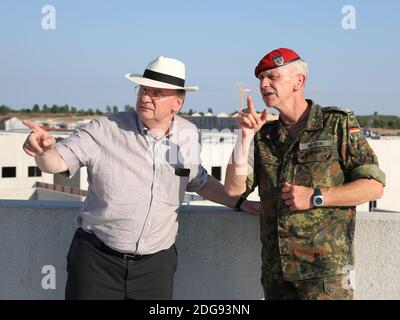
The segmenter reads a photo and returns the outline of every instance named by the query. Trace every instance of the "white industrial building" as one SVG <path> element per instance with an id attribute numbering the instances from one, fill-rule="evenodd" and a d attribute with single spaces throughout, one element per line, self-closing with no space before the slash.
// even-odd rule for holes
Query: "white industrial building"
<path id="1" fill-rule="evenodd" d="M 33 158 L 25 154 L 22 148 L 23 143 L 27 136 L 28 132 L 10 132 L 0 131 L 0 167 L 1 171 L 0 182 L 0 199 L 9 199 L 62 200 L 83 200 L 86 194 L 87 186 L 87 175 L 86 168 L 82 169 L 70 180 L 59 174 L 53 175 L 40 172 L 37 167 Z M 400 211 L 400 202 L 396 200 L 400 192 L 400 171 L 397 166 L 400 161 L 400 139 L 395 137 L 391 138 L 382 137 L 378 140 L 368 140 L 378 157 L 381 169 L 386 173 L 387 181 L 384 197 L 376 201 L 375 206 L 380 209 L 392 211 Z M 217 178 L 223 183 L 226 171 L 226 166 L 230 158 L 235 141 L 235 135 L 228 130 L 218 131 L 201 130 L 201 141 L 202 145 L 201 154 L 203 165 L 209 173 Z M 72 132 L 54 132 L 53 134 L 57 139 L 66 137 Z M 360 205 L 358 210 L 369 211 L 369 204 Z M 256 190 L 249 198 L 255 200 L 258 198 Z"/>

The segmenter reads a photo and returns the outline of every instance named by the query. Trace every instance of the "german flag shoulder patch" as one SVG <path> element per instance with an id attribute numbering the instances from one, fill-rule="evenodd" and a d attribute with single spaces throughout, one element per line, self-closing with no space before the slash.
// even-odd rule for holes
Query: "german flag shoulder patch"
<path id="1" fill-rule="evenodd" d="M 353 127 L 349 129 L 349 132 L 350 134 L 359 133 L 361 132 L 361 128 L 359 127 Z"/>

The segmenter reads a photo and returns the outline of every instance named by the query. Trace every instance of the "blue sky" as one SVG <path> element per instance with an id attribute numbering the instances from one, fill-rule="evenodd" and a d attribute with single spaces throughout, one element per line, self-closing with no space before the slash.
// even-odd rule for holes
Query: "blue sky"
<path id="1" fill-rule="evenodd" d="M 231 112 L 239 107 L 239 92 L 235 83 L 239 82 L 255 91 L 251 93 L 260 111 L 263 104 L 257 91 L 258 83 L 252 72 L 260 58 L 276 47 L 288 47 L 297 51 L 309 64 L 310 71 L 306 95 L 322 105 L 341 105 L 352 109 L 358 114 L 400 114 L 397 95 L 400 71 L 400 18 L 400 1 L 319 1 L 315 0 L 289 1 L 250 0 L 246 1 L 205 0 L 197 1 L 172 0 L 168 1 L 114 1 L 18 1 L 2 0 L 0 4 L 0 103 L 17 109 L 30 107 L 34 104 L 67 104 L 86 109 L 90 107 L 104 110 L 107 105 L 135 104 L 133 84 L 122 77 L 127 72 L 141 73 L 149 61 L 160 55 L 177 58 L 185 62 L 187 70 L 187 85 L 199 85 L 201 91 L 187 95 L 184 110 L 194 109 L 204 111 L 211 107 L 216 112 Z M 42 7 L 49 4 L 56 8 L 56 30 L 42 29 Z M 352 5 L 356 11 L 356 30 L 342 29 L 343 5 Z"/>

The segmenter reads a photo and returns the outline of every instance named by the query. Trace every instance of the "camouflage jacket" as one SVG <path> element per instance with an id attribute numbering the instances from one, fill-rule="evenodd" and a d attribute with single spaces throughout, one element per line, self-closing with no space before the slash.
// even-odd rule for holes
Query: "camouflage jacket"
<path id="1" fill-rule="evenodd" d="M 310 109 L 304 128 L 294 141 L 279 120 L 266 123 L 256 135 L 254 139 L 254 169 L 248 177 L 246 195 L 251 193 L 257 185 L 262 206 L 260 218 L 261 240 L 263 245 L 262 256 L 262 276 L 275 277 L 283 276 L 285 280 L 291 281 L 326 277 L 344 274 L 354 265 L 353 244 L 355 225 L 355 207 L 330 207 L 314 208 L 303 211 L 292 211 L 286 206 L 281 198 L 281 189 L 283 182 L 315 188 L 335 187 L 362 178 L 374 179 L 385 185 L 385 174 L 379 169 L 377 158 L 363 135 L 353 112 L 347 109 L 334 107 L 321 107 L 309 100 Z"/>

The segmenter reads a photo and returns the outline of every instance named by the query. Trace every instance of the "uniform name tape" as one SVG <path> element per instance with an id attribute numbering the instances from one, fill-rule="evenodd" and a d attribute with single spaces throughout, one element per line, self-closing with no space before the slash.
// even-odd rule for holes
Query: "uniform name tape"
<path id="1" fill-rule="evenodd" d="M 304 150 L 317 147 L 329 147 L 333 146 L 333 141 L 331 140 L 321 140 L 323 141 L 318 141 L 307 143 L 301 143 L 300 146 L 300 150 Z"/>

